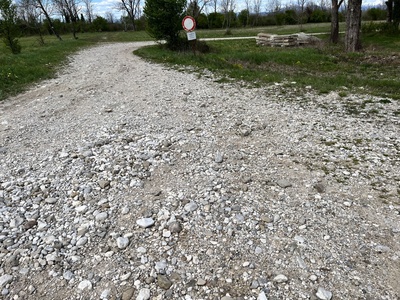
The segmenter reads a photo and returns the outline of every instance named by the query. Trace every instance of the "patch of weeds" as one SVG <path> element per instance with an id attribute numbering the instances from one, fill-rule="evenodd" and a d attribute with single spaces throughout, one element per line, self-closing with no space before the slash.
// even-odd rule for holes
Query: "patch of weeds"
<path id="1" fill-rule="evenodd" d="M 347 92 L 341 91 L 338 93 L 339 96 L 343 98 L 347 96 L 349 94 Z"/>
<path id="2" fill-rule="evenodd" d="M 360 114 L 360 110 L 359 109 L 356 105 L 352 104 L 347 104 L 345 107 L 348 114 L 354 115 L 358 115 Z"/>
<path id="3" fill-rule="evenodd" d="M 392 103 L 392 101 L 388 99 L 382 99 L 378 101 L 383 104 L 387 104 Z"/>
<path id="4" fill-rule="evenodd" d="M 326 166 L 322 166 L 321 169 L 327 176 L 329 173 L 330 173 L 328 168 Z"/>
<path id="5" fill-rule="evenodd" d="M 363 143 L 363 139 L 359 138 L 358 138 L 354 140 L 354 144 L 357 145 L 361 145 Z"/>
<path id="6" fill-rule="evenodd" d="M 377 109 L 372 109 L 367 112 L 370 114 L 378 114 L 379 112 L 379 110 Z"/>
<path id="7" fill-rule="evenodd" d="M 360 162 L 357 158 L 353 158 L 352 161 L 354 165 L 359 165 L 360 163 Z"/>
<path id="8" fill-rule="evenodd" d="M 327 146 L 332 146 L 336 144 L 336 142 L 334 141 L 324 141 L 324 144 Z"/>
<path id="9" fill-rule="evenodd" d="M 370 99 L 371 100 L 364 100 L 361 105 L 360 107 L 363 109 L 366 108 L 367 104 L 370 104 L 374 102 Z"/>
<path id="10" fill-rule="evenodd" d="M 226 77 L 222 77 L 219 79 L 214 80 L 214 82 L 219 83 L 229 83 L 232 81 L 230 80 Z"/>

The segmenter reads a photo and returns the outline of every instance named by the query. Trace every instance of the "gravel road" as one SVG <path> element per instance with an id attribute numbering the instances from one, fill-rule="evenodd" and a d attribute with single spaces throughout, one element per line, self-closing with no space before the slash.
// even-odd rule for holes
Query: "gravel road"
<path id="1" fill-rule="evenodd" d="M 274 299 L 400 299 L 400 101 L 364 95 L 317 94 L 311 89 L 300 89 L 294 82 L 249 89 L 244 83 L 217 83 L 218 76 L 210 73 L 168 68 L 147 62 L 133 55 L 132 51 L 145 43 L 105 44 L 84 50 L 72 56 L 57 78 L 42 82 L 25 93 L 0 103 L 0 289 L 3 299 Z"/>

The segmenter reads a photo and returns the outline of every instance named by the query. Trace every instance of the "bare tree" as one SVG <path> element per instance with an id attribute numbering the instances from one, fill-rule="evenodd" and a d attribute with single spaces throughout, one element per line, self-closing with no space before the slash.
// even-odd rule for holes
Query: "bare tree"
<path id="1" fill-rule="evenodd" d="M 339 40 L 339 9 L 342 4 L 344 0 L 332 0 L 331 5 L 332 3 L 331 12 L 331 28 L 330 41 L 335 44 L 337 44 Z"/>
<path id="2" fill-rule="evenodd" d="M 45 16 L 45 17 L 49 24 L 50 28 L 57 38 L 61 41 L 62 39 L 55 28 L 50 16 L 48 8 L 50 5 L 48 2 L 44 2 L 43 0 L 35 0 L 38 6 Z"/>
<path id="3" fill-rule="evenodd" d="M 219 0 L 210 0 L 210 4 L 211 4 L 213 8 L 213 12 L 216 13 L 217 13 L 218 1 Z"/>
<path id="4" fill-rule="evenodd" d="M 114 22 L 114 14 L 110 11 L 109 11 L 105 13 L 105 16 L 108 23 L 113 24 Z"/>
<path id="5" fill-rule="evenodd" d="M 254 15 L 255 19 L 254 17 L 254 24 L 252 25 L 256 25 L 258 24 L 258 20 L 261 13 L 262 1 L 263 0 L 253 0 Z"/>
<path id="6" fill-rule="evenodd" d="M 269 0 L 266 7 L 266 10 L 272 12 L 278 12 L 280 11 L 282 7 L 281 6 L 281 1 L 279 0 Z"/>
<path id="7" fill-rule="evenodd" d="M 19 16 L 25 23 L 28 27 L 33 29 L 35 32 L 39 34 L 39 43 L 44 46 L 44 41 L 43 34 L 41 28 L 41 17 L 43 13 L 39 8 L 35 0 L 19 0 L 18 4 L 19 10 Z"/>
<path id="8" fill-rule="evenodd" d="M 251 5 L 250 0 L 244 0 L 244 1 L 246 8 L 247 13 L 246 20 L 246 26 L 249 25 L 250 17 L 251 9 Z"/>
<path id="9" fill-rule="evenodd" d="M 361 48 L 360 32 L 361 28 L 361 17 L 362 9 L 361 11 L 362 4 L 362 0 L 349 0 L 348 5 L 346 17 L 346 25 L 345 48 L 346 52 L 355 52 L 360 50 Z"/>
<path id="10" fill-rule="evenodd" d="M 224 24 L 228 30 L 230 28 L 232 21 L 232 12 L 234 12 L 236 4 L 235 0 L 221 0 L 221 4 L 222 12 L 224 15 Z"/>
<path id="11" fill-rule="evenodd" d="M 308 0 L 297 0 L 297 4 L 299 12 L 297 14 L 298 23 L 300 26 L 300 30 L 302 30 L 302 28 L 304 21 L 304 17 L 305 9 L 307 1 Z"/>
<path id="12" fill-rule="evenodd" d="M 88 22 L 88 23 L 92 23 L 94 14 L 93 11 L 93 5 L 92 0 L 82 0 L 82 1 L 84 5 L 85 12 L 86 18 Z"/>
<path id="13" fill-rule="evenodd" d="M 193 17 L 197 20 L 199 16 L 205 7 L 206 5 L 210 3 L 210 0 L 193 0 L 189 2 L 187 8 L 187 13 Z"/>
<path id="14" fill-rule="evenodd" d="M 118 2 L 117 7 L 118 10 L 126 12 L 132 25 L 132 29 L 136 31 L 136 26 L 135 22 L 140 16 L 140 8 L 141 0 L 120 0 L 120 2 Z"/>
<path id="15" fill-rule="evenodd" d="M 59 12 L 64 18 L 66 23 L 72 24 L 71 25 L 73 36 L 76 40 L 77 38 L 76 34 L 77 32 L 77 24 L 79 20 L 79 1 L 77 0 L 53 0 Z"/>

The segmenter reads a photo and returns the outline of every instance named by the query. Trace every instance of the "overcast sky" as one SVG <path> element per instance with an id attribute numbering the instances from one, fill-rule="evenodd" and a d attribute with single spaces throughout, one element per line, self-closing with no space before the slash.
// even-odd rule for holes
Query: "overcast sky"
<path id="1" fill-rule="evenodd" d="M 117 19 L 122 14 L 114 9 L 116 4 L 119 0 L 93 0 L 94 11 L 95 15 L 99 15 L 105 17 L 107 12 L 112 12 Z M 363 5 L 366 6 L 370 5 L 371 6 L 380 5 L 384 3 L 384 0 L 363 0 Z M 239 12 L 240 11 L 245 8 L 244 0 L 236 0 L 236 7 L 235 11 Z M 262 0 L 262 11 L 266 11 L 266 8 L 271 0 Z M 283 6 L 289 3 L 296 3 L 298 0 L 280 0 L 282 5 Z M 322 0 L 306 0 L 311 1 L 318 4 Z M 144 5 L 145 0 L 142 0 L 142 4 Z M 327 0 L 328 4 L 331 0 Z M 249 2 L 251 3 L 254 1 L 252 0 Z"/>

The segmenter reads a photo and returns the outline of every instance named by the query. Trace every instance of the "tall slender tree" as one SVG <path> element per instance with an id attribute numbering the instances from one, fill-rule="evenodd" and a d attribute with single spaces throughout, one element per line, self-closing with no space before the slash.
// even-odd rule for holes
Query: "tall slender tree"
<path id="1" fill-rule="evenodd" d="M 61 41 L 62 41 L 62 39 L 55 27 L 53 22 L 48 11 L 48 6 L 50 5 L 46 5 L 49 3 L 42 1 L 44 0 L 34 0 L 36 1 L 38 6 L 43 13 L 46 19 L 49 24 L 51 30 L 57 38 Z"/>
<path id="2" fill-rule="evenodd" d="M 338 43 L 339 39 L 339 9 L 342 4 L 344 0 L 332 0 L 331 5 L 331 26 L 330 41 L 335 44 Z"/>
<path id="3" fill-rule="evenodd" d="M 92 23 L 94 14 L 93 11 L 93 5 L 92 0 L 82 0 L 82 3 L 83 1 L 85 11 L 84 11 L 86 15 L 86 19 L 88 23 Z"/>
<path id="4" fill-rule="evenodd" d="M 236 4 L 235 0 L 221 0 L 221 4 L 222 12 L 224 15 L 224 25 L 225 25 L 228 30 L 231 26 L 233 16 L 232 12 L 234 12 Z"/>
<path id="5" fill-rule="evenodd" d="M 261 12 L 262 2 L 262 0 L 253 0 L 253 4 L 254 18 L 254 24 L 252 25 L 258 25 L 258 20 L 260 16 Z"/>

